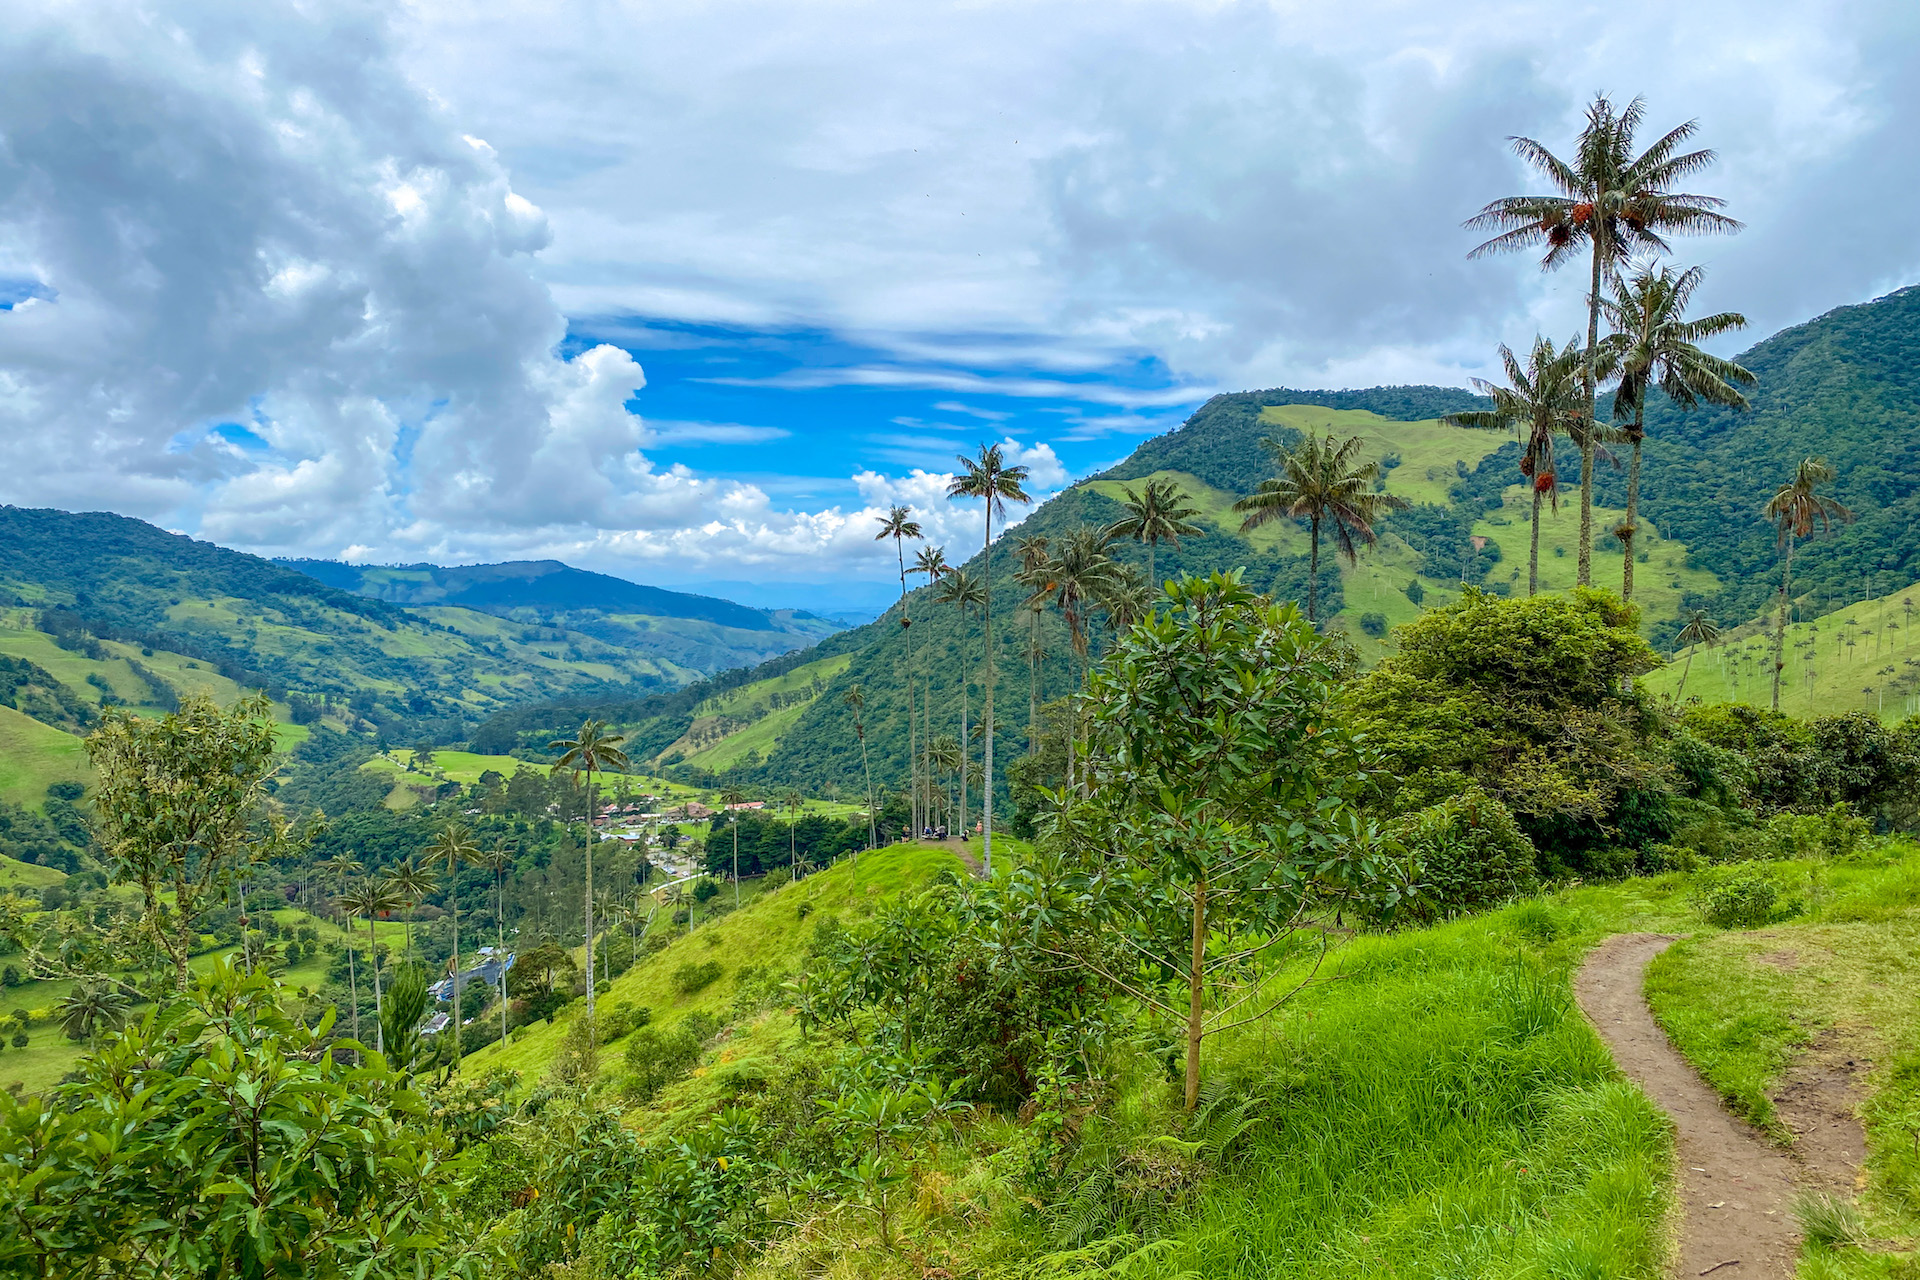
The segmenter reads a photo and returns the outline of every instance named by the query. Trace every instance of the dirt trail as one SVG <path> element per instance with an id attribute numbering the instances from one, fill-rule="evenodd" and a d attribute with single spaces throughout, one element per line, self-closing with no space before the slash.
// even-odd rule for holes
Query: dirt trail
<path id="1" fill-rule="evenodd" d="M 1747 1125 L 1728 1114 L 1691 1065 L 1669 1043 L 1645 1004 L 1642 984 L 1647 964 L 1676 939 L 1654 934 L 1622 934 L 1609 939 L 1590 954 L 1574 981 L 1578 1001 L 1622 1069 L 1675 1123 L 1680 1168 L 1682 1217 L 1674 1276 L 1683 1278 L 1710 1275 L 1726 1280 L 1792 1280 L 1799 1233 L 1791 1209 L 1797 1175 L 1793 1162 Z"/>

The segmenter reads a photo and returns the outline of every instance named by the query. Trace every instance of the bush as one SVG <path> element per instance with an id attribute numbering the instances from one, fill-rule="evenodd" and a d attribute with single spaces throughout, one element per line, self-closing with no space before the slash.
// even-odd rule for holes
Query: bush
<path id="1" fill-rule="evenodd" d="M 1389 831 L 1412 856 L 1417 912 L 1437 917 L 1482 908 L 1504 899 L 1533 892 L 1538 886 L 1537 854 L 1533 843 L 1519 828 L 1509 808 L 1473 784 L 1459 795 L 1442 800 L 1393 823 Z"/>
<path id="2" fill-rule="evenodd" d="M 692 895 L 697 903 L 704 905 L 720 894 L 721 888 L 717 882 L 708 877 L 704 877 L 695 883 L 692 891 Z"/>
<path id="3" fill-rule="evenodd" d="M 1360 620 L 1360 627 L 1363 633 L 1371 637 L 1380 638 L 1386 635 L 1388 627 L 1387 620 L 1383 613 L 1370 611 L 1362 614 Z"/>
<path id="4" fill-rule="evenodd" d="M 12 1046 L 19 1049 L 28 1048 L 29 1038 L 27 1031 L 23 1028 L 14 1032 L 10 1039 Z"/>
<path id="5" fill-rule="evenodd" d="M 628 1098 L 637 1103 L 649 1102 L 662 1088 L 686 1075 L 699 1059 L 704 1037 L 700 1033 L 705 1024 L 691 1025 L 694 1020 L 690 1019 L 671 1029 L 648 1026 L 640 1027 L 631 1033 L 623 1057 L 630 1074 L 625 1084 Z"/>
<path id="6" fill-rule="evenodd" d="M 679 966 L 672 972 L 671 979 L 674 989 L 683 996 L 689 996 L 705 989 L 723 976 L 724 970 L 719 961 L 710 961 L 702 964 L 686 963 Z"/>
<path id="7" fill-rule="evenodd" d="M 1721 929 L 1750 928 L 1765 925 L 1773 919 L 1779 904 L 1780 889 L 1773 879 L 1758 867 L 1742 866 L 1700 881 L 1690 898 L 1708 924 Z"/>
<path id="8" fill-rule="evenodd" d="M 19 966 L 14 964 L 7 964 L 0 971 L 0 985 L 9 988 L 15 988 L 24 985 L 25 977 Z"/>
<path id="9" fill-rule="evenodd" d="M 1424 587 L 1418 578 L 1413 578 L 1405 588 L 1404 593 L 1410 602 L 1419 605 L 1423 603 L 1425 595 Z"/>

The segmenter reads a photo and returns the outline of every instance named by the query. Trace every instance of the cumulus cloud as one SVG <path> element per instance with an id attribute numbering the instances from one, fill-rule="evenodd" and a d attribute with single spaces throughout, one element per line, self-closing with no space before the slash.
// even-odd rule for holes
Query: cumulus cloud
<path id="1" fill-rule="evenodd" d="M 647 380 L 629 353 L 604 344 L 566 360 L 555 353 L 566 322 L 528 262 L 552 237 L 545 214 L 513 188 L 493 146 L 463 129 L 394 62 L 388 24 L 375 7 L 203 4 L 165 13 L 132 3 L 43 9 L 0 35 L 12 71 L 0 84 L 0 276 L 11 280 L 0 327 L 0 497 L 15 502 L 124 510 L 267 553 L 450 558 L 574 552 L 688 566 L 810 557 L 847 542 L 858 513 L 776 511 L 758 486 L 653 464 L 642 447 L 666 442 L 755 442 L 785 434 L 781 429 L 722 423 L 646 423 L 628 407 Z"/>

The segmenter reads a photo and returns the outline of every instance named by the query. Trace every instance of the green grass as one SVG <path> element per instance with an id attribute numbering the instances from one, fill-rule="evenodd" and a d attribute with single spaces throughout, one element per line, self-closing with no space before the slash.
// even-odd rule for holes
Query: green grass
<path id="1" fill-rule="evenodd" d="M 1331 432 L 1339 439 L 1358 435 L 1365 443 L 1363 458 L 1377 462 L 1392 452 L 1400 455 L 1401 464 L 1385 471 L 1386 491 L 1411 502 L 1450 505 L 1449 491 L 1458 478 L 1457 465 L 1463 463 L 1470 472 L 1487 455 L 1502 446 L 1509 438 L 1506 433 L 1446 426 L 1437 420 L 1400 422 L 1363 410 L 1339 410 L 1307 405 L 1269 406 L 1261 412 L 1261 422 L 1291 427 L 1305 434 Z"/>
<path id="2" fill-rule="evenodd" d="M 0 889 L 35 889 L 63 882 L 67 877 L 66 873 L 54 868 L 24 862 L 0 854 Z"/>
<path id="3" fill-rule="evenodd" d="M 1212 487 L 1191 474 L 1177 471 L 1157 471 L 1148 476 L 1127 482 L 1101 480 L 1089 482 L 1086 487 L 1116 501 L 1123 499 L 1126 489 L 1138 490 L 1151 480 L 1170 480 L 1179 486 L 1196 510 L 1196 522 L 1237 538 L 1245 515 L 1232 509 L 1240 496 Z M 1256 549 L 1303 556 L 1308 553 L 1310 540 L 1307 532 L 1290 521 L 1280 520 L 1271 522 L 1245 535 L 1245 540 Z"/>
<path id="4" fill-rule="evenodd" d="M 781 675 L 743 685 L 701 702 L 686 733 L 656 755 L 657 762 L 678 756 L 681 761 L 716 772 L 732 767 L 752 751 L 758 751 L 763 759 L 776 747 L 782 735 L 797 723 L 815 698 L 816 684 L 821 690 L 852 663 L 852 653 L 814 660 Z M 721 717 L 746 723 L 718 737 L 713 736 Z M 776 696 L 791 698 L 797 695 L 805 698 L 775 709 L 770 704 Z"/>
<path id="5" fill-rule="evenodd" d="M 1855 603 L 1787 628 L 1781 710 L 1791 715 L 1807 716 L 1862 709 L 1892 723 L 1920 710 L 1920 631 L 1913 626 L 1920 604 L 1920 582 L 1870 600 Z M 1763 617 L 1724 628 L 1719 644 L 1697 648 L 1681 651 L 1666 668 L 1647 676 L 1647 686 L 1659 693 L 1681 693 L 1684 674 L 1684 695 L 1710 703 L 1737 702 L 1770 707 L 1773 618 Z"/>
<path id="6" fill-rule="evenodd" d="M 1640 543 L 1649 560 L 1635 565 L 1634 603 L 1641 608 L 1644 628 L 1657 621 L 1679 617 L 1685 593 L 1712 594 L 1720 589 L 1719 579 L 1707 571 L 1688 567 L 1686 544 L 1664 537 L 1643 516 Z M 1489 576 L 1490 581 L 1505 579 L 1516 598 L 1527 593 L 1531 495 L 1518 483 L 1505 491 L 1505 505 L 1474 524 L 1474 534 L 1490 538 L 1501 547 L 1502 561 Z M 1579 531 L 1578 489 L 1563 494 L 1558 513 L 1543 504 L 1541 529 L 1540 588 L 1543 592 L 1571 589 L 1577 582 Z M 1607 532 L 1624 518 L 1624 512 L 1596 506 L 1593 512 L 1592 580 L 1596 586 L 1619 592 L 1624 561 L 1617 541 Z"/>
<path id="7" fill-rule="evenodd" d="M 606 1009 L 621 1001 L 652 1010 L 655 1025 L 670 1025 L 695 1010 L 721 1015 L 731 1003 L 742 967 L 749 964 L 776 971 L 794 970 L 818 921 L 834 915 L 850 924 L 872 912 L 888 896 L 929 883 L 943 870 L 962 870 L 959 860 L 949 851 L 918 845 L 897 845 L 861 854 L 857 871 L 850 859 L 748 903 L 737 911 L 697 925 L 691 934 L 667 923 L 665 909 L 654 928 L 677 928 L 679 934 L 664 951 L 644 959 L 613 981 L 607 994 L 596 998 Z M 533 1084 L 553 1062 L 573 1018 L 584 1012 L 584 1001 L 575 1000 L 553 1023 L 535 1023 L 514 1032 L 509 1045 L 492 1045 L 466 1056 L 464 1070 L 479 1073 L 498 1067 L 521 1072 L 523 1085 Z M 679 965 L 716 960 L 726 968 L 724 978 L 692 996 L 681 996 L 672 987 L 672 973 Z M 619 1046 L 610 1046 L 604 1057 L 617 1058 Z"/>
<path id="8" fill-rule="evenodd" d="M 81 738 L 52 727 L 5 706 L 0 706 L 0 799 L 38 809 L 43 804 L 49 784 L 72 780 L 91 784 L 94 776 Z"/>

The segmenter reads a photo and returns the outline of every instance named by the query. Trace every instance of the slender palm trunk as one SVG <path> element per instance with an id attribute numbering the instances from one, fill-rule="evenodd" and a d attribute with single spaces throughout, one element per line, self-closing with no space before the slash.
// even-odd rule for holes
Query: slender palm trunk
<path id="1" fill-rule="evenodd" d="M 983 555 L 983 616 L 985 685 L 983 727 L 985 735 L 983 785 L 983 852 L 984 874 L 989 881 L 992 877 L 992 826 L 994 742 L 993 688 L 993 659 L 991 639 L 991 528 L 992 504 L 990 498 L 986 512 L 986 534 Z"/>
<path id="2" fill-rule="evenodd" d="M 1040 614 L 1038 610 L 1030 609 L 1030 636 L 1029 653 L 1030 679 L 1030 699 L 1028 733 L 1028 755 L 1034 755 L 1037 751 L 1037 732 L 1040 650 Z"/>
<path id="3" fill-rule="evenodd" d="M 585 869 L 585 950 L 587 985 L 586 996 L 586 1014 L 589 1026 L 590 1042 L 597 1044 L 597 1029 L 595 1024 L 593 888 L 593 856 L 595 807 L 594 770 L 589 766 L 587 795 L 588 817 L 586 836 Z"/>
<path id="4" fill-rule="evenodd" d="M 732 874 L 736 900 L 736 910 L 740 905 L 739 850 L 738 839 L 738 811 L 733 809 L 731 819 L 733 852 L 732 857 Z"/>
<path id="5" fill-rule="evenodd" d="M 1629 471 L 1626 522 L 1627 536 L 1624 540 L 1624 560 L 1622 586 L 1622 602 L 1631 601 L 1634 577 L 1635 547 L 1638 532 L 1637 519 L 1644 424 L 1644 402 L 1636 410 Z"/>
<path id="6" fill-rule="evenodd" d="M 798 813 L 796 812 L 790 820 L 790 881 L 797 881 L 797 821 Z"/>
<path id="7" fill-rule="evenodd" d="M 356 1042 L 360 1042 L 361 1033 L 357 992 L 357 977 L 354 951 L 357 945 L 350 929 L 347 949 L 349 960 L 350 986 L 350 999 L 352 1003 L 352 1015 L 353 1037 Z"/>
<path id="8" fill-rule="evenodd" d="M 1772 710 L 1778 712 L 1780 707 L 1781 675 L 1784 668 L 1784 636 L 1789 608 L 1791 571 L 1794 543 L 1793 532 L 1789 529 L 1786 536 L 1782 583 L 1780 591 L 1779 611 L 1775 637 L 1772 688 Z"/>
<path id="9" fill-rule="evenodd" d="M 963 843 L 967 836 L 967 826 L 968 766 L 970 762 L 970 745 L 968 735 L 968 694 L 967 683 L 963 675 L 960 699 L 960 745 L 959 798 L 957 834 Z"/>
<path id="10" fill-rule="evenodd" d="M 1679 701 L 1683 697 L 1685 684 L 1688 677 L 1693 656 L 1693 650 L 1695 646 L 1689 648 L 1686 661 L 1683 667 L 1683 674 L 1676 690 L 1675 700 Z"/>
<path id="11" fill-rule="evenodd" d="M 1604 257 L 1607 251 L 1605 240 L 1606 222 L 1596 207 L 1589 303 L 1589 320 L 1585 361 L 1585 379 L 1587 395 L 1587 423 L 1581 439 L 1581 499 L 1577 580 L 1580 586 L 1591 586 L 1592 505 L 1597 429 L 1597 373 L 1595 364 L 1600 303 L 1599 295 Z"/>
<path id="12" fill-rule="evenodd" d="M 1308 610 L 1309 622 L 1317 626 L 1317 572 L 1320 526 L 1320 515 L 1316 511 L 1310 519 L 1310 568 Z"/>
<path id="13" fill-rule="evenodd" d="M 496 962 L 502 964 L 499 979 L 499 993 L 502 1047 L 506 1046 L 508 1031 L 508 998 L 507 994 L 504 943 L 504 878 L 502 874 L 496 873 L 496 931 L 497 947 Z"/>
<path id="14" fill-rule="evenodd" d="M 877 806 L 873 790 L 866 740 L 863 729 L 860 735 L 860 741 L 867 796 L 867 806 L 869 814 L 870 842 L 870 849 L 877 848 Z M 857 888 L 858 878 L 858 861 L 856 848 L 853 857 L 852 884 Z"/>
<path id="15" fill-rule="evenodd" d="M 461 1038 L 462 1028 L 458 895 L 457 884 L 457 868 L 450 868 L 449 898 L 452 921 L 452 935 L 453 948 L 451 976 L 453 1053 L 455 1073 L 460 1069 L 462 1054 Z"/>
<path id="16" fill-rule="evenodd" d="M 913 836 L 917 839 L 922 829 L 921 798 L 919 782 L 919 765 L 915 730 L 911 622 L 908 612 L 908 600 L 904 577 L 904 556 L 900 536 L 895 536 L 896 551 L 901 591 L 902 617 L 902 629 L 906 634 L 906 697 L 909 734 L 909 776 L 910 818 Z"/>
<path id="17" fill-rule="evenodd" d="M 1158 592 L 1160 585 L 1156 576 L 1155 559 L 1156 541 L 1150 538 L 1147 542 L 1148 558 L 1148 582 L 1153 591 Z"/>
<path id="18" fill-rule="evenodd" d="M 1540 522 L 1542 503 L 1542 494 L 1537 484 L 1533 491 L 1532 508 L 1528 593 L 1529 599 L 1537 594 L 1540 532 Z"/>
<path id="19" fill-rule="evenodd" d="M 377 949 L 377 936 L 375 928 L 375 913 L 370 913 L 369 920 L 370 946 L 370 959 L 376 1004 L 376 1051 L 384 1055 L 384 1030 L 382 1020 L 382 1000 Z"/>

